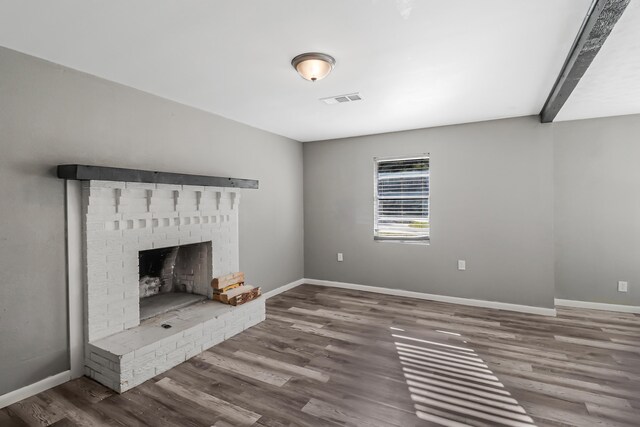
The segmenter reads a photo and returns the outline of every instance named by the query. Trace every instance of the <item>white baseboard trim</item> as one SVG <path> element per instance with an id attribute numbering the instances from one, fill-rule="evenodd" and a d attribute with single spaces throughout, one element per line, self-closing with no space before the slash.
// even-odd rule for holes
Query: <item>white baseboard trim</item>
<path id="1" fill-rule="evenodd" d="M 71 371 L 67 370 L 58 374 L 54 375 L 32 384 L 5 394 L 0 396 L 0 408 L 3 408 L 24 399 L 35 395 L 39 393 L 66 382 L 71 379 Z"/>
<path id="2" fill-rule="evenodd" d="M 630 313 L 640 314 L 640 306 L 623 305 L 582 301 L 575 300 L 555 299 L 555 305 L 560 306 L 601 310 L 617 312 Z"/>
<path id="3" fill-rule="evenodd" d="M 522 305 L 491 301 L 471 299 L 431 294 L 395 289 L 376 287 L 349 283 L 312 279 L 304 279 L 304 283 L 308 284 L 335 287 L 385 294 L 414 298 L 435 301 L 479 307 L 519 312 L 548 316 L 555 316 L 556 312 L 555 308 L 548 308 Z"/>
<path id="4" fill-rule="evenodd" d="M 275 296 L 281 293 L 294 288 L 300 285 L 305 283 L 305 279 L 300 279 L 272 290 L 265 293 L 264 296 L 267 299 Z"/>

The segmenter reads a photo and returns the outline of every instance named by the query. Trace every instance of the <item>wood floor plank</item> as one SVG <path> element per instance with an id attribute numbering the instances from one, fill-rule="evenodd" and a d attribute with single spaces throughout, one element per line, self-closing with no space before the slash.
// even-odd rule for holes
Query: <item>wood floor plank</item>
<path id="1" fill-rule="evenodd" d="M 302 366 L 298 366 L 269 358 L 245 351 L 237 351 L 233 354 L 238 358 L 250 362 L 254 362 L 260 365 L 263 365 L 286 373 L 302 376 L 326 383 L 330 378 L 329 374 Z"/>
<path id="2" fill-rule="evenodd" d="M 115 392 L 100 384 L 85 377 L 80 378 L 80 379 L 63 384 L 61 388 L 76 392 L 75 395 L 90 403 L 96 403 L 115 394 Z"/>
<path id="3" fill-rule="evenodd" d="M 302 410 L 303 412 L 308 413 L 323 419 L 336 422 L 345 423 L 351 425 L 366 425 L 374 427 L 388 427 L 388 424 L 382 421 L 362 416 L 358 414 L 354 414 L 351 410 L 341 408 L 314 398 L 309 401 Z"/>
<path id="4" fill-rule="evenodd" d="M 43 401 L 41 395 L 36 395 L 13 404 L 8 407 L 8 409 L 12 415 L 13 414 L 29 425 L 38 425 L 47 426 L 64 418 L 64 414 L 54 408 L 48 407 L 47 403 Z"/>
<path id="5" fill-rule="evenodd" d="M 640 346 L 635 345 L 619 344 L 610 341 L 606 341 L 592 340 L 572 337 L 562 336 L 555 336 L 556 340 L 567 343 L 577 344 L 585 346 L 600 348 L 610 350 L 617 350 L 638 353 L 640 354 Z"/>
<path id="6" fill-rule="evenodd" d="M 640 419 L 640 315 L 559 307 L 556 318 L 318 286 L 303 285 L 267 300 L 267 320 L 119 396 L 88 378 L 74 380 L 0 410 L 0 426 L 105 426 L 226 427 L 233 425 L 275 426 L 410 426 L 433 425 L 456 426 L 637 426 Z"/>
<path id="7" fill-rule="evenodd" d="M 18 416 L 14 412 L 7 408 L 0 410 L 0 426 L 7 427 L 21 427 L 26 426 L 29 424 L 23 420 Z"/>
<path id="8" fill-rule="evenodd" d="M 51 406 L 55 406 L 58 412 L 63 413 L 67 423 L 79 425 L 112 426 L 117 424 L 114 420 L 101 414 L 96 412 L 89 401 L 80 398 L 78 394 L 70 392 L 67 388 L 59 387 L 43 392 L 40 396 L 49 401 Z"/>
<path id="9" fill-rule="evenodd" d="M 270 371 L 260 366 L 244 362 L 208 352 L 205 352 L 196 357 L 211 365 L 224 370 L 229 370 L 238 374 L 251 377 L 272 385 L 281 386 L 291 379 L 291 375 L 283 374 L 274 371 Z"/>
<path id="10" fill-rule="evenodd" d="M 237 425 L 247 426 L 251 425 L 260 419 L 260 415 L 248 410 L 232 404 L 209 394 L 193 389 L 189 389 L 168 378 L 164 378 L 155 384 L 168 391 L 176 394 L 192 401 L 204 407 L 214 409 L 218 412 L 225 418 Z"/>

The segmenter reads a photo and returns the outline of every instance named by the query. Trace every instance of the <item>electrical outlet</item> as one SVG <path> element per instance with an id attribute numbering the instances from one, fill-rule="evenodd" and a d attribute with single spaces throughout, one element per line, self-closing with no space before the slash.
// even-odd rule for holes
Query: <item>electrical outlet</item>
<path id="1" fill-rule="evenodd" d="M 344 258 L 343 257 L 343 253 L 337 253 L 337 261 L 339 262 L 343 262 Z"/>
<path id="2" fill-rule="evenodd" d="M 466 261 L 464 260 L 458 260 L 458 270 L 466 270 Z"/>
<path id="3" fill-rule="evenodd" d="M 626 281 L 619 281 L 618 284 L 618 291 L 621 292 L 628 292 L 628 282 Z"/>

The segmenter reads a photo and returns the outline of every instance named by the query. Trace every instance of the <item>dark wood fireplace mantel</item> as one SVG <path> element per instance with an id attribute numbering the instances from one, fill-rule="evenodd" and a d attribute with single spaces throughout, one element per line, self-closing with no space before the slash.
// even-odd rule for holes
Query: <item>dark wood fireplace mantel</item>
<path id="1" fill-rule="evenodd" d="M 70 180 L 95 180 L 129 182 L 160 183 L 166 184 L 187 185 L 257 189 L 259 185 L 258 180 L 245 179 L 211 176 L 185 174 L 109 167 L 72 164 L 68 165 L 59 165 L 57 168 L 57 174 L 58 178 Z"/>

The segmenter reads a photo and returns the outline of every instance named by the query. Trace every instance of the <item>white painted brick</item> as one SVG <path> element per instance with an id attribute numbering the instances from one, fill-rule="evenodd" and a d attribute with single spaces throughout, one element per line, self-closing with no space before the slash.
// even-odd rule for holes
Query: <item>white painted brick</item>
<path id="1" fill-rule="evenodd" d="M 98 317 L 89 322 L 88 328 L 90 336 L 89 341 L 99 339 L 97 335 L 106 331 L 108 322 L 106 319 L 104 321 L 100 316 L 96 316 Z M 104 336 L 106 335 L 101 335 Z"/>
<path id="2" fill-rule="evenodd" d="M 116 188 L 122 189 L 126 187 L 124 182 L 114 181 L 92 180 L 91 182 L 91 186 L 97 188 L 115 189 Z"/>
<path id="3" fill-rule="evenodd" d="M 152 183 L 153 188 L 143 188 L 135 187 L 136 183 L 126 183 L 128 184 L 125 189 L 121 190 L 120 193 L 121 203 L 127 203 L 135 200 L 146 199 L 147 195 L 147 190 L 156 188 Z"/>
<path id="4" fill-rule="evenodd" d="M 125 312 L 126 313 L 131 313 L 135 312 L 139 310 L 139 301 L 133 298 L 129 298 L 124 300 L 123 311 L 123 316 Z"/>
<path id="5" fill-rule="evenodd" d="M 144 356 L 146 356 L 153 352 L 154 354 L 153 358 L 156 358 L 155 354 L 156 350 L 160 347 L 160 342 L 157 342 L 150 345 L 144 347 L 140 349 L 134 351 L 134 358 L 140 358 Z"/>
<path id="6" fill-rule="evenodd" d="M 225 340 L 230 338 L 236 335 L 244 330 L 243 324 L 242 324 L 235 326 L 226 328 L 224 332 L 224 338 Z"/>
<path id="7" fill-rule="evenodd" d="M 131 182 L 127 182 L 126 184 L 126 188 L 129 189 L 145 189 L 152 190 L 156 189 L 156 185 L 155 183 L 151 183 Z"/>
<path id="8" fill-rule="evenodd" d="M 95 230 L 87 232 L 87 239 L 95 241 L 104 241 L 106 247 L 108 241 L 120 240 L 122 236 L 122 231 L 113 229 L 106 229 L 107 224 L 111 226 L 111 222 L 107 223 L 102 222 L 101 224 L 106 228 L 103 230 Z"/>
<path id="9" fill-rule="evenodd" d="M 98 363 L 90 359 L 85 359 L 84 363 L 86 368 L 87 367 L 90 368 L 94 372 L 101 372 L 104 367 Z"/>
<path id="10" fill-rule="evenodd" d="M 205 334 L 194 341 L 194 345 L 196 348 L 198 347 L 202 348 L 203 344 L 210 342 L 213 338 L 214 333 L 207 333 L 209 334 Z"/>
<path id="11" fill-rule="evenodd" d="M 179 239 L 177 238 L 168 238 L 165 240 L 165 244 L 161 247 L 177 246 L 179 243 Z M 160 247 L 159 245 L 158 247 Z"/>
<path id="12" fill-rule="evenodd" d="M 131 300 L 135 301 L 132 303 L 126 304 L 123 309 L 124 320 L 137 320 L 139 316 L 139 304 L 137 304 L 138 298 L 136 297 L 134 298 L 128 298 L 127 301 Z M 138 292 L 135 293 L 138 294 Z"/>
<path id="13" fill-rule="evenodd" d="M 201 334 L 204 328 L 204 322 L 185 330 L 182 334 L 182 337 L 189 337 L 191 336 L 196 337 L 201 336 Z"/>
<path id="14" fill-rule="evenodd" d="M 191 351 L 195 346 L 195 345 L 193 341 L 189 341 L 189 342 L 184 343 L 184 345 L 180 346 L 180 342 L 178 342 L 178 349 L 176 350 L 183 350 L 185 353 Z"/>
<path id="15" fill-rule="evenodd" d="M 159 183 L 155 185 L 157 185 L 157 189 L 160 190 L 165 190 L 178 191 L 182 190 L 182 185 L 166 184 Z"/>
<path id="16" fill-rule="evenodd" d="M 175 210 L 178 212 L 190 212 L 195 211 L 197 210 L 197 206 L 194 199 L 193 203 L 187 204 L 179 204 L 175 206 Z"/>
<path id="17" fill-rule="evenodd" d="M 125 330 L 130 328 L 138 326 L 140 324 L 138 320 L 136 319 L 134 320 L 125 320 L 123 324 L 123 326 Z"/>
<path id="18" fill-rule="evenodd" d="M 134 352 L 130 352 L 125 354 L 124 354 L 119 357 L 120 363 L 123 364 L 130 362 L 132 362 L 134 359 Z"/>
<path id="19" fill-rule="evenodd" d="M 174 197 L 174 191 L 178 191 L 174 188 L 172 189 L 160 188 L 156 188 L 152 193 L 152 199 L 159 200 L 166 200 L 173 199 Z M 164 184 L 159 184 L 162 185 Z"/>
<path id="20" fill-rule="evenodd" d="M 136 203 L 131 202 L 124 204 L 118 205 L 118 212 L 123 214 L 132 213 L 147 213 L 147 205 L 146 201 L 140 201 Z"/>
<path id="21" fill-rule="evenodd" d="M 134 379 L 134 373 L 132 369 L 128 370 L 126 370 L 118 374 L 119 378 L 117 378 L 118 383 L 119 382 L 124 381 L 130 381 Z"/>
<path id="22" fill-rule="evenodd" d="M 105 229 L 105 225 L 104 221 L 99 221 L 101 222 L 87 222 L 85 228 L 88 233 L 96 231 L 104 231 Z"/>
<path id="23" fill-rule="evenodd" d="M 130 281 L 128 282 L 125 277 L 125 281 L 126 287 L 124 293 L 124 299 L 128 299 L 132 298 L 138 300 L 139 298 L 139 291 L 138 282 L 136 281 L 133 282 L 133 285 L 130 285 Z M 137 315 L 138 311 L 137 312 L 136 310 L 135 315 Z M 125 314 L 126 316 L 126 312 L 125 310 Z M 133 312 L 132 315 L 134 314 Z"/>
<path id="24" fill-rule="evenodd" d="M 212 347 L 218 344 L 223 341 L 224 341 L 225 337 L 224 338 L 224 333 L 219 333 L 221 334 L 215 335 L 213 336 L 211 340 L 203 343 L 202 345 L 202 349 L 203 351 Z"/>
<path id="25" fill-rule="evenodd" d="M 155 375 L 155 368 L 156 366 L 152 364 L 149 364 L 133 370 L 133 379 L 134 383 L 137 379 L 141 379 L 143 380 L 139 383 L 143 382 L 151 377 Z"/>
<path id="26" fill-rule="evenodd" d="M 114 221 L 120 219 L 120 216 L 117 211 L 116 199 L 107 200 L 103 199 L 90 199 L 85 208 L 86 218 L 85 217 L 87 223 Z"/>
<path id="27" fill-rule="evenodd" d="M 202 344 L 198 345 L 196 345 L 194 344 L 193 348 L 185 353 L 185 359 L 189 359 L 199 354 L 203 351 L 202 348 Z"/>
<path id="28" fill-rule="evenodd" d="M 246 321 L 245 325 L 245 329 L 249 328 L 256 325 L 262 321 L 258 319 L 250 319 Z"/>
<path id="29" fill-rule="evenodd" d="M 90 359 L 100 365 L 108 368 L 110 360 L 94 352 L 93 351 L 90 355 Z"/>
<path id="30" fill-rule="evenodd" d="M 110 253 L 103 256 L 106 258 L 106 263 L 116 262 L 120 262 L 122 265 L 124 258 L 123 253 Z"/>
<path id="31" fill-rule="evenodd" d="M 95 304 L 91 306 L 87 306 L 87 310 L 89 311 L 89 315 L 91 315 L 92 319 L 97 320 L 97 318 L 102 316 L 106 316 L 109 311 L 108 306 L 104 305 L 100 305 L 93 303 Z"/>
<path id="32" fill-rule="evenodd" d="M 134 370 L 142 368 L 151 363 L 156 359 L 155 356 L 155 352 L 149 352 L 142 356 L 136 356 L 134 351 L 134 357 L 132 361 L 132 365 L 131 365 Z"/>
<path id="33" fill-rule="evenodd" d="M 180 360 L 180 362 L 184 361 L 185 359 L 185 354 L 187 349 L 183 347 L 184 348 L 179 348 L 170 352 L 166 355 L 167 360 Z"/>
<path id="34" fill-rule="evenodd" d="M 156 367 L 155 372 L 156 375 L 166 371 L 178 365 L 184 361 L 185 360 L 185 356 L 181 354 L 177 354 L 176 356 L 172 358 L 168 358 Z"/>
<path id="35" fill-rule="evenodd" d="M 148 212 L 144 212 L 142 213 L 123 213 L 122 215 L 122 219 L 125 220 L 141 220 L 139 219 L 151 220 L 153 217 L 152 213 Z"/>
<path id="36" fill-rule="evenodd" d="M 111 302 L 107 305 L 107 309 L 110 316 L 112 316 L 119 315 L 118 320 L 123 323 L 124 315 L 124 308 L 126 304 L 127 306 L 127 301 L 121 298 L 119 300 Z"/>
<path id="37" fill-rule="evenodd" d="M 177 341 L 177 347 L 180 348 L 190 345 L 194 345 L 194 343 L 197 339 L 202 337 L 202 330 L 194 335 L 184 338 L 181 339 Z"/>
<path id="38" fill-rule="evenodd" d="M 216 318 L 212 318 L 214 319 L 207 320 L 203 325 L 203 330 L 206 331 L 213 332 L 218 329 L 222 327 L 224 327 L 224 319 Z"/>
<path id="39" fill-rule="evenodd" d="M 234 316 L 227 320 L 225 324 L 225 328 L 229 329 L 244 325 L 244 324 L 246 320 L 245 316 L 241 316 L 234 313 Z"/>
<path id="40" fill-rule="evenodd" d="M 93 198 L 101 199 L 114 198 L 116 193 L 114 188 L 117 187 L 109 188 L 102 185 L 94 185 L 92 184 L 88 190 L 85 190 L 85 193 L 89 200 Z"/>
<path id="41" fill-rule="evenodd" d="M 108 387 L 113 389 L 116 388 L 116 384 L 112 380 L 96 371 L 92 372 L 92 378 L 98 382 Z"/>
<path id="42" fill-rule="evenodd" d="M 102 285 L 100 286 L 94 286 L 90 289 L 87 289 L 87 293 L 91 299 L 96 298 L 102 297 L 108 295 L 108 291 L 106 279 L 105 281 L 100 283 Z"/>
<path id="43" fill-rule="evenodd" d="M 122 243 L 118 244 L 112 244 L 106 245 L 103 250 L 103 252 L 105 255 L 115 255 L 122 254 L 124 249 Z"/>
<path id="44" fill-rule="evenodd" d="M 206 187 L 202 186 L 190 185 L 183 185 L 183 190 L 186 192 L 204 192 Z"/>
<path id="45" fill-rule="evenodd" d="M 182 235 L 178 227 L 172 226 L 173 227 L 168 227 L 166 231 L 165 231 L 167 238 L 167 239 L 178 238 Z"/>
<path id="46" fill-rule="evenodd" d="M 148 250 L 152 249 L 158 246 L 154 246 L 155 241 L 154 236 L 141 236 L 139 239 L 139 250 L 141 251 Z"/>
<path id="47" fill-rule="evenodd" d="M 118 372 L 114 372 L 114 371 L 108 369 L 104 369 L 106 370 L 100 371 L 101 375 L 102 375 L 110 380 L 115 383 L 120 382 L 123 378 L 122 374 Z"/>
<path id="48" fill-rule="evenodd" d="M 192 210 L 194 211 L 182 211 L 178 212 L 178 216 L 181 217 L 199 217 L 201 213 L 196 210 Z"/>
<path id="49" fill-rule="evenodd" d="M 154 229 L 152 230 L 154 237 L 152 244 L 153 248 L 157 248 L 166 247 L 164 242 L 168 239 L 166 232 L 161 228 L 157 228 L 159 229 Z"/>
<path id="50" fill-rule="evenodd" d="M 98 253 L 98 251 L 102 251 L 106 248 L 106 244 L 105 240 L 87 240 L 84 244 L 85 248 L 89 251 L 91 255 L 94 255 Z"/>
<path id="51" fill-rule="evenodd" d="M 113 330 L 116 332 L 120 332 L 118 331 L 124 330 L 124 324 L 121 318 L 118 317 L 118 314 L 110 313 L 109 312 L 109 317 L 107 330 Z"/>
<path id="52" fill-rule="evenodd" d="M 112 293 L 108 293 L 102 297 L 99 301 L 95 301 L 92 299 L 88 304 L 89 309 L 97 309 L 100 307 L 106 307 L 107 311 L 112 304 L 122 303 L 123 299 L 123 293 L 118 294 L 117 292 Z"/>
<path id="53" fill-rule="evenodd" d="M 177 341 L 173 341 L 165 344 L 156 349 L 156 357 L 166 356 L 169 353 L 177 349 Z"/>
<path id="54" fill-rule="evenodd" d="M 93 204 L 88 206 L 87 211 L 88 215 L 114 215 L 117 213 L 115 204 L 101 205 L 103 204 Z"/>
<path id="55" fill-rule="evenodd" d="M 160 212 L 152 211 L 152 218 L 175 218 L 179 216 L 179 213 L 177 212 Z"/>

